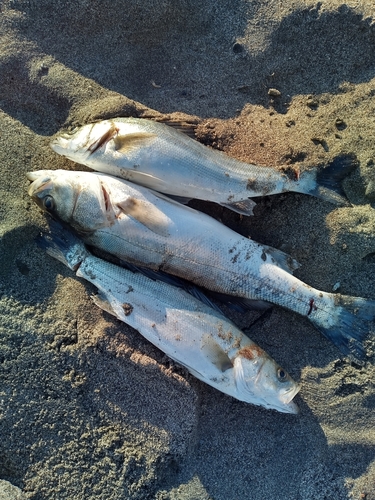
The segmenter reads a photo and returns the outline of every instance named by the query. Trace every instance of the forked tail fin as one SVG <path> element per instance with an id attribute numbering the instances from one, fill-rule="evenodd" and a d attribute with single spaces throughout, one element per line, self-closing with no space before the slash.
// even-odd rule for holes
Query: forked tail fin
<path id="1" fill-rule="evenodd" d="M 326 167 L 317 172 L 315 189 L 308 193 L 312 195 L 338 205 L 346 206 L 350 206 L 350 203 L 346 196 L 341 184 L 344 179 L 354 170 L 358 167 L 359 163 L 356 156 L 353 154 L 344 154 L 337 157 Z"/>
<path id="2" fill-rule="evenodd" d="M 50 233 L 41 233 L 36 239 L 38 246 L 46 251 L 51 256 L 63 263 L 72 270 L 76 271 L 79 266 L 88 255 L 88 253 L 83 243 L 75 234 L 64 227 L 58 222 L 50 218 L 49 223 Z"/>
<path id="3" fill-rule="evenodd" d="M 339 294 L 334 295 L 335 309 L 326 321 L 318 321 L 312 317 L 311 320 L 315 327 L 338 347 L 343 354 L 348 356 L 358 362 L 362 362 L 366 358 L 366 353 L 363 341 L 371 329 L 371 323 L 375 318 L 375 300 L 370 300 L 356 297 L 344 296 Z"/>

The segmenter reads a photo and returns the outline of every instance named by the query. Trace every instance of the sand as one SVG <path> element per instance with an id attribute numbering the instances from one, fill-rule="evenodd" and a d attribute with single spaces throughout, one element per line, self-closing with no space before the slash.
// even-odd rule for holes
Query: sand
<path id="1" fill-rule="evenodd" d="M 375 499 L 375 362 L 374 331 L 368 341 L 369 360 L 362 367 L 342 358 L 338 350 L 301 317 L 276 307 L 268 317 L 251 328 L 254 312 L 232 318 L 302 384 L 296 400 L 302 410 L 298 416 L 286 415 L 238 402 L 194 379 L 130 328 L 95 307 L 89 296 L 95 291 L 37 248 L 33 239 L 45 225 L 45 218 L 27 195 L 26 171 L 48 168 L 79 168 L 49 149 L 50 137 L 61 129 L 112 116 L 129 116 L 184 119 L 196 125 L 196 139 L 242 160 L 272 166 L 286 164 L 302 169 L 327 163 L 340 153 L 355 153 L 361 165 L 343 184 L 353 206 L 345 209 L 305 195 L 287 194 L 260 199 L 253 218 L 245 218 L 209 203 L 192 203 L 242 234 L 290 252 L 302 265 L 296 276 L 316 287 L 329 291 L 338 283 L 340 293 L 375 298 L 375 176 L 374 172 L 375 118 L 375 7 L 371 0 L 328 1 L 313 3 L 302 0 L 193 0 L 119 1 L 2 0 L 0 10 L 0 498 L 55 499 L 258 500 Z"/>

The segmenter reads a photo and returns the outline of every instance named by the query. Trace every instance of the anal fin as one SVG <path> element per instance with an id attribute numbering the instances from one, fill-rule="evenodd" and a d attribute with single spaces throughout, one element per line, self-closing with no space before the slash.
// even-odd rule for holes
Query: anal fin
<path id="1" fill-rule="evenodd" d="M 230 203 L 219 203 L 223 206 L 239 214 L 248 216 L 253 215 L 253 209 L 256 204 L 252 199 L 248 198 L 249 199 L 246 199 Z"/>
<path id="2" fill-rule="evenodd" d="M 111 305 L 108 299 L 103 293 L 99 291 L 96 295 L 92 295 L 91 297 L 96 306 L 100 308 L 110 314 L 116 317 L 118 317 Z"/>
<path id="3" fill-rule="evenodd" d="M 168 194 L 167 197 L 181 204 L 185 205 L 189 203 L 192 199 L 192 198 L 180 196 L 177 196 Z"/>

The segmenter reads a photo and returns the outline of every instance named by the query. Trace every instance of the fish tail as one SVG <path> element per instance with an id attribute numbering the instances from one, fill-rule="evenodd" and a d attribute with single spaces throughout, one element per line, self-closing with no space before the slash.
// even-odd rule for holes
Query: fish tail
<path id="1" fill-rule="evenodd" d="M 338 205 L 346 206 L 350 206 L 350 203 L 346 196 L 341 184 L 344 179 L 354 170 L 358 167 L 359 163 L 357 157 L 353 154 L 344 154 L 337 157 L 327 166 L 317 172 L 316 179 L 316 185 L 308 194 L 312 195 Z"/>
<path id="2" fill-rule="evenodd" d="M 58 260 L 74 271 L 76 271 L 85 258 L 89 255 L 83 243 L 76 235 L 56 221 L 51 219 L 49 222 L 50 233 L 41 233 L 36 239 L 38 246 L 47 252 L 51 256 Z"/>
<path id="3" fill-rule="evenodd" d="M 345 296 L 337 294 L 333 295 L 335 304 L 335 310 L 326 313 L 326 318 L 311 318 L 311 321 L 318 330 L 338 347 L 343 354 L 360 363 L 366 358 L 366 351 L 363 343 L 371 328 L 371 323 L 375 318 L 375 300 L 371 300 L 355 297 Z"/>

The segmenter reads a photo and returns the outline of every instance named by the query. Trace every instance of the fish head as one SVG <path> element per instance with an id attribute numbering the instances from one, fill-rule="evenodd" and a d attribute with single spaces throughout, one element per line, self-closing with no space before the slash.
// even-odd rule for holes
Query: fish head
<path id="1" fill-rule="evenodd" d="M 54 138 L 50 144 L 52 149 L 59 154 L 66 157 L 71 160 L 79 163 L 86 164 L 89 157 L 98 151 L 108 143 L 108 141 L 117 135 L 118 130 L 113 122 L 109 120 L 105 120 L 100 122 L 85 125 L 81 127 L 77 128 L 70 132 L 61 133 Z"/>
<path id="2" fill-rule="evenodd" d="M 297 405 L 292 401 L 295 395 L 299 392 L 300 388 L 287 372 L 276 363 L 268 354 L 255 344 L 251 344 L 246 346 L 239 350 L 233 362 L 234 370 L 234 375 L 239 398 L 250 403 L 262 406 L 285 413 L 291 413 L 295 414 L 299 411 Z"/>
<path id="3" fill-rule="evenodd" d="M 92 174 L 88 172 L 77 172 L 62 170 L 42 170 L 27 173 L 28 179 L 32 182 L 29 188 L 28 193 L 41 209 L 47 212 L 55 218 L 70 225 L 79 233 L 90 233 L 100 228 L 110 226 L 116 218 L 106 189 L 100 175 Z"/>

